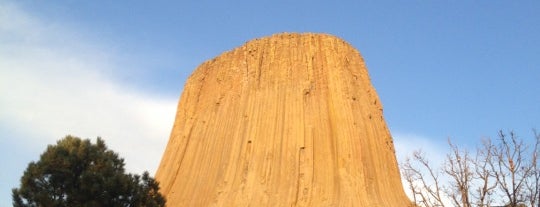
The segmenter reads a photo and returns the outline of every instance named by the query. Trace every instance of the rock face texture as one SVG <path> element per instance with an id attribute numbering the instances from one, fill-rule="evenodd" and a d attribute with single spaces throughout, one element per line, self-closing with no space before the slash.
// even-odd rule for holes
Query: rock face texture
<path id="1" fill-rule="evenodd" d="M 391 136 L 383 118 L 381 103 L 370 81 L 363 59 L 355 49 L 341 39 L 326 34 L 280 34 L 251 41 L 242 46 L 204 63 L 196 69 L 187 82 L 180 100 L 173 130 L 156 175 L 169 206 L 375 206 L 379 207 L 406 206 L 410 204 L 402 188 Z"/>

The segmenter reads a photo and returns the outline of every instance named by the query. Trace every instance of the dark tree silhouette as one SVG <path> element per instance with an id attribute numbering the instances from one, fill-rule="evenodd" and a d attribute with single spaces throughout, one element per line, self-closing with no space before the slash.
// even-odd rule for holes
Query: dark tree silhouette
<path id="1" fill-rule="evenodd" d="M 89 139 L 82 140 L 72 136 L 68 136 L 58 141 L 56 145 L 49 145 L 46 150 L 41 156 L 39 161 L 30 163 L 21 179 L 21 186 L 12 190 L 13 206 L 56 206 L 61 207 L 66 206 L 124 206 L 128 207 L 143 206 L 165 206 L 165 200 L 159 192 L 159 184 L 145 172 L 142 176 L 124 173 L 124 160 L 111 150 L 109 150 L 101 138 L 97 138 L 96 144 L 92 144 Z"/>

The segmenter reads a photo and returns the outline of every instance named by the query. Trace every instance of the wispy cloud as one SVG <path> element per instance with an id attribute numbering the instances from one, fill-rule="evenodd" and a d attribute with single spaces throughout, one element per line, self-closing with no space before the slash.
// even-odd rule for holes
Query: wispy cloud
<path id="1" fill-rule="evenodd" d="M 393 132 L 394 143 L 396 150 L 396 155 L 399 162 L 403 162 L 407 156 L 411 156 L 414 151 L 420 150 L 428 156 L 433 163 L 441 163 L 444 161 L 446 153 L 448 152 L 448 146 L 445 140 L 436 139 L 412 133 Z"/>
<path id="2" fill-rule="evenodd" d="M 397 132 L 393 134 L 395 147 L 396 149 L 396 154 L 399 164 L 403 164 L 408 157 L 412 157 L 413 152 L 417 151 L 421 151 L 425 155 L 429 162 L 431 167 L 432 167 L 436 170 L 440 170 L 443 166 L 445 161 L 446 155 L 448 152 L 448 148 L 445 142 L 439 140 L 416 134 L 412 133 L 401 133 Z M 403 188 L 408 196 L 412 199 L 412 192 L 404 179 L 402 179 Z M 449 181 L 445 176 L 439 177 L 442 184 L 447 184 Z M 450 199 L 443 195 L 444 202 L 450 205 Z M 420 167 L 418 169 L 427 175 L 428 171 Z M 432 181 L 426 178 L 428 183 L 433 184 Z M 439 174 L 439 171 L 435 172 Z"/>
<path id="3" fill-rule="evenodd" d="M 77 28 L 66 28 L 61 25 L 37 19 L 12 4 L 0 3 L 0 67 L 0 122 L 3 126 L 24 136 L 6 138 L 18 142 L 23 142 L 28 145 L 39 146 L 44 150 L 46 145 L 52 143 L 68 134 L 88 138 L 103 137 L 110 148 L 118 152 L 126 161 L 128 170 L 137 173 L 147 170 L 153 173 L 156 169 L 167 141 L 174 117 L 176 107 L 177 97 L 166 98 L 143 93 L 117 83 L 107 75 L 120 70 L 113 60 L 117 55 L 99 42 L 78 33 Z M 22 173 L 21 168 L 15 173 Z M 20 160 L 26 163 L 31 160 Z"/>

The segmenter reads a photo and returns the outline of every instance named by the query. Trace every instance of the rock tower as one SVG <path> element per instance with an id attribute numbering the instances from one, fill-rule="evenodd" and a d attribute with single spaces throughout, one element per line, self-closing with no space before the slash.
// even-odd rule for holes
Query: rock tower
<path id="1" fill-rule="evenodd" d="M 393 207 L 409 206 L 410 202 L 403 191 L 391 136 L 383 118 L 382 106 L 369 78 L 364 62 L 358 51 L 341 39 L 327 34 L 279 34 L 254 40 L 202 64 L 193 73 L 187 81 L 179 103 L 173 130 L 156 175 L 169 206 L 362 206 Z"/>

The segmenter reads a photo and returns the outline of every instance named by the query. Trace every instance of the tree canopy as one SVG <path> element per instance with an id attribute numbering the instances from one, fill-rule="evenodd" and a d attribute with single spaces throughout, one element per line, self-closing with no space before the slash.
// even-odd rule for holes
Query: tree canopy
<path id="1" fill-rule="evenodd" d="M 61 207 L 66 206 L 124 206 L 128 207 L 143 206 L 165 206 L 165 199 L 159 192 L 159 184 L 146 172 L 140 175 L 126 173 L 124 167 L 124 160 L 116 153 L 108 149 L 103 140 L 98 137 L 95 145 L 88 139 L 83 140 L 77 137 L 68 136 L 58 141 L 56 145 L 49 145 L 44 153 L 40 155 L 40 160 L 29 164 L 21 179 L 21 186 L 12 190 L 13 205 L 17 207 L 22 206 L 56 206 Z"/>

